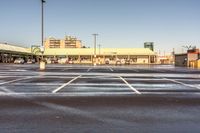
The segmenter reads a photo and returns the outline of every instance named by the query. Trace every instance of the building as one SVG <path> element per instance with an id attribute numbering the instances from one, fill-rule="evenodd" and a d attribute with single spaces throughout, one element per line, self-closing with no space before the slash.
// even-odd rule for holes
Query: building
<path id="1" fill-rule="evenodd" d="M 44 45 L 45 49 L 50 48 L 80 48 L 82 47 L 82 43 L 80 39 L 79 41 L 76 37 L 67 36 L 63 39 L 58 39 L 51 37 L 45 40 L 45 41 Z"/>
<path id="2" fill-rule="evenodd" d="M 31 53 L 31 49 L 23 47 L 16 46 L 5 43 L 0 43 L 0 63 L 13 63 L 16 58 L 24 58 L 22 59 L 27 60 L 29 58 L 33 58 L 34 55 Z"/>
<path id="3" fill-rule="evenodd" d="M 163 56 L 158 56 L 157 58 L 158 64 L 163 64 L 167 65 L 174 64 L 174 55 L 167 55 Z"/>
<path id="4" fill-rule="evenodd" d="M 154 51 L 154 43 L 152 42 L 145 42 L 144 44 L 144 48 L 148 48 L 153 51 Z"/>
<path id="5" fill-rule="evenodd" d="M 200 53 L 199 49 L 191 49 L 193 50 L 188 50 L 187 53 L 177 54 L 175 54 L 175 66 L 181 66 L 190 67 L 190 62 L 195 61 L 199 59 L 200 59 L 199 56 L 200 58 Z"/>
<path id="6" fill-rule="evenodd" d="M 129 61 L 130 64 L 152 64 L 157 62 L 157 56 L 154 52 L 147 48 L 105 48 L 97 49 L 99 52 L 98 51 L 95 59 L 94 54 L 94 48 L 75 48 L 77 49 L 71 48 L 46 48 L 44 53 L 44 57 L 47 59 L 52 59 L 56 60 L 60 59 L 65 58 L 68 60 L 70 60 L 74 62 L 72 63 L 77 63 L 90 64 L 94 62 L 98 63 L 99 64 L 107 64 L 105 63 L 109 61 L 109 64 L 115 64 L 117 60 L 124 61 Z"/>
<path id="7" fill-rule="evenodd" d="M 97 64 L 116 64 L 118 61 L 122 64 L 153 64 L 157 62 L 157 56 L 154 52 L 147 48 L 98 48 L 95 50 L 99 52 L 96 53 L 96 58 L 94 55 L 94 48 L 61 48 L 56 46 L 53 48 L 46 48 L 43 55 L 46 60 L 52 60 L 56 62 L 60 59 L 66 59 L 68 62 L 80 64 L 93 64 L 94 62 Z M 29 59 L 36 59 L 37 63 L 40 59 L 41 55 L 40 46 L 34 45 L 30 48 L 21 47 L 12 45 L 4 44 L 0 44 L 0 63 L 13 63 L 15 59 L 19 58 L 23 58 L 26 62 Z M 57 42 L 55 39 L 55 44 L 57 45 L 58 40 Z"/>

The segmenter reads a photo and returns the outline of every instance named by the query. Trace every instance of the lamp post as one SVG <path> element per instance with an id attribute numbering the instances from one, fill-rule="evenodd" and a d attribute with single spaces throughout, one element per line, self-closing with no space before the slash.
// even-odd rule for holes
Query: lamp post
<path id="1" fill-rule="evenodd" d="M 100 56 L 100 52 L 101 44 L 97 45 L 99 46 L 99 54 Z"/>
<path id="2" fill-rule="evenodd" d="M 96 41 L 98 34 L 92 34 L 94 37 L 94 61 L 93 65 L 96 66 Z"/>
<path id="3" fill-rule="evenodd" d="M 40 65 L 40 70 L 45 70 L 45 64 L 43 55 L 44 53 L 44 4 L 46 1 L 45 0 L 41 0 L 41 48 L 40 48 L 42 56 L 41 58 Z"/>

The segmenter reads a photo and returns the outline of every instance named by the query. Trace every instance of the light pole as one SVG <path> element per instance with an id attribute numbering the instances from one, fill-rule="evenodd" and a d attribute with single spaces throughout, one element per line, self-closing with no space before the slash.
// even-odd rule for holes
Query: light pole
<path id="1" fill-rule="evenodd" d="M 40 70 L 45 70 L 45 64 L 43 55 L 44 53 L 44 4 L 46 1 L 45 0 L 41 0 L 41 48 L 40 48 L 42 56 L 41 58 L 40 65 Z"/>
<path id="2" fill-rule="evenodd" d="M 99 54 L 100 56 L 100 51 L 101 45 L 99 43 L 98 47 L 99 45 Z"/>
<path id="3" fill-rule="evenodd" d="M 96 41 L 98 34 L 92 34 L 94 37 L 94 66 L 96 66 Z"/>

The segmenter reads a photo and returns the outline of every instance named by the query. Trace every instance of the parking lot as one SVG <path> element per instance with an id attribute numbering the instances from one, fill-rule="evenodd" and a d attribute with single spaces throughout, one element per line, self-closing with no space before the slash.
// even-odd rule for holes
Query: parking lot
<path id="1" fill-rule="evenodd" d="M 124 132 L 128 133 L 139 132 L 199 132 L 200 116 L 199 112 L 200 108 L 200 70 L 194 69 L 176 67 L 169 65 L 142 65 L 120 66 L 113 66 L 109 65 L 103 66 L 75 65 L 47 65 L 46 71 L 39 71 L 39 64 L 34 64 L 14 65 L 0 64 L 0 128 L 3 133 L 18 132 L 20 133 L 25 132 L 80 132 L 88 133 L 92 132 L 105 133 L 119 133 Z"/>

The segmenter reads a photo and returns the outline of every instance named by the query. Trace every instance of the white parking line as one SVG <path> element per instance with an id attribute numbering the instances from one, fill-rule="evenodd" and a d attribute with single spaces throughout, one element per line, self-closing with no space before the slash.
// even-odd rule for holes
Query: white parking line
<path id="1" fill-rule="evenodd" d="M 86 71 L 88 72 L 93 68 L 90 68 Z"/>
<path id="2" fill-rule="evenodd" d="M 133 69 L 129 69 L 134 71 L 136 72 L 139 72 L 139 70 Z"/>
<path id="3" fill-rule="evenodd" d="M 10 90 L 5 87 L 0 87 L 0 90 L 4 91 L 6 93 L 16 93 Z"/>
<path id="4" fill-rule="evenodd" d="M 32 78 L 33 77 L 25 77 L 27 78 L 22 78 L 14 80 L 4 82 L 0 83 L 0 85 L 2 85 L 15 82 L 18 81 L 19 81 Z"/>
<path id="5" fill-rule="evenodd" d="M 177 83 L 185 86 L 194 88 L 199 89 L 200 89 L 200 87 L 198 86 L 187 84 L 186 84 L 182 82 L 171 79 L 165 78 L 163 78 L 163 79 L 174 82 L 175 83 Z"/>
<path id="6" fill-rule="evenodd" d="M 138 94 L 141 94 L 141 92 L 140 92 L 129 84 L 125 79 L 120 76 L 119 77 L 120 79 L 125 82 L 128 87 L 129 87 Z"/>
<path id="7" fill-rule="evenodd" d="M 4 93 L 0 92 L 0 96 L 16 96 L 14 95 L 19 96 L 107 96 L 105 95 L 110 96 L 125 95 L 132 95 L 132 93 L 128 92 L 67 92 L 57 93 L 41 92 L 11 92 L 13 91 Z"/>
<path id="8" fill-rule="evenodd" d="M 64 84 L 56 89 L 52 91 L 52 93 L 56 93 L 66 86 L 73 82 L 74 81 L 82 76 L 83 75 L 80 75 L 74 78 L 68 82 Z"/>
<path id="9" fill-rule="evenodd" d="M 113 69 L 109 67 L 108 69 L 113 72 L 114 70 Z"/>

